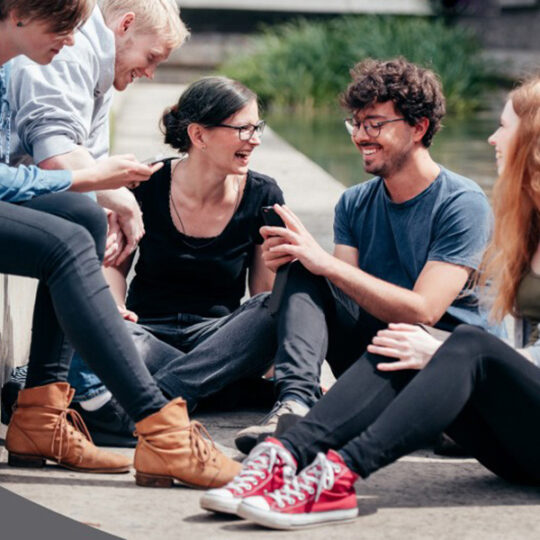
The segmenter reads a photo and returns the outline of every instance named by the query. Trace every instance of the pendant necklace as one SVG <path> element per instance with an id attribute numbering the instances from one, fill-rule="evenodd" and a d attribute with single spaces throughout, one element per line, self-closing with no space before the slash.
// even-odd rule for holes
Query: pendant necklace
<path id="1" fill-rule="evenodd" d="M 206 239 L 203 237 L 200 238 L 201 242 L 192 243 L 186 239 L 190 236 L 186 234 L 186 230 L 178 209 L 173 199 L 172 189 L 174 174 L 179 164 L 185 160 L 181 159 L 174 167 L 171 172 L 171 179 L 169 193 L 170 208 L 172 208 L 180 226 L 181 227 L 182 239 L 185 245 L 192 249 L 201 249 L 207 247 L 216 241 L 220 237 L 222 233 L 216 236 Z M 232 215 L 229 221 L 222 232 L 226 229 L 228 225 L 233 218 L 238 208 L 241 199 L 240 196 L 240 178 L 237 174 L 235 185 L 236 199 Z M 171 213 L 171 218 L 174 224 L 173 217 Z M 197 240 L 197 237 L 190 237 L 193 238 Z"/>

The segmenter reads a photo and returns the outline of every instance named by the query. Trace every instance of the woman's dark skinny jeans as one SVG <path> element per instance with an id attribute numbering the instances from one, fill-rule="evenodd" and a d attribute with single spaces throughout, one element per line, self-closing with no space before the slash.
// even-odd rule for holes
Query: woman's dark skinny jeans
<path id="1" fill-rule="evenodd" d="M 457 328 L 421 372 L 379 372 L 375 367 L 382 357 L 367 354 L 361 357 L 311 410 L 309 414 L 284 434 L 281 440 L 298 459 L 300 469 L 310 463 L 318 452 L 324 452 L 331 448 L 339 450 L 349 467 L 365 478 L 382 467 L 428 443 L 443 430 L 464 447 L 486 467 L 504 479 L 522 483 L 540 484 L 540 369 L 499 339 L 476 327 L 462 325 Z"/>
<path id="2" fill-rule="evenodd" d="M 66 380 L 71 354 L 66 354 L 66 347 L 75 347 L 103 381 L 135 422 L 162 408 L 167 402 L 140 358 L 114 302 L 102 273 L 100 260 L 103 256 L 107 223 L 102 209 L 87 196 L 67 192 L 40 196 L 22 204 L 13 204 L 0 201 L 0 272 L 40 279 L 34 312 L 31 349 L 26 387 L 33 387 Z"/>

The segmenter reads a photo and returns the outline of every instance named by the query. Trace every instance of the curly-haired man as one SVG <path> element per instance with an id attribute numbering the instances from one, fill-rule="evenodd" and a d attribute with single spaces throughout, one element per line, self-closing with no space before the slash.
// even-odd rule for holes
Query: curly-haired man
<path id="1" fill-rule="evenodd" d="M 275 360 L 275 376 L 281 400 L 263 424 L 246 428 L 237 435 L 236 443 L 241 450 L 248 451 L 259 438 L 274 432 L 280 415 L 287 412 L 303 416 L 319 396 L 319 374 L 322 361 L 326 357 L 335 375 L 339 376 L 363 354 L 376 333 L 390 322 L 423 323 L 450 331 L 461 322 L 483 325 L 474 294 L 466 290 L 467 283 L 478 262 L 489 235 L 491 215 L 486 197 L 475 183 L 440 166 L 430 156 L 429 147 L 445 113 L 445 101 L 439 80 L 433 72 L 399 58 L 390 61 L 364 60 L 351 71 L 352 81 L 342 97 L 342 105 L 352 113 L 345 123 L 353 142 L 362 155 L 366 171 L 376 177 L 346 190 L 336 206 L 334 226 L 335 247 L 333 256 L 321 248 L 294 214 L 286 207 L 275 207 L 288 228 L 263 228 L 265 262 L 274 270 L 286 263 L 291 263 L 278 314 L 278 348 Z M 388 379 L 379 376 L 373 390 L 373 412 L 387 405 Z M 366 355 L 366 375 L 376 369 L 376 360 Z"/>

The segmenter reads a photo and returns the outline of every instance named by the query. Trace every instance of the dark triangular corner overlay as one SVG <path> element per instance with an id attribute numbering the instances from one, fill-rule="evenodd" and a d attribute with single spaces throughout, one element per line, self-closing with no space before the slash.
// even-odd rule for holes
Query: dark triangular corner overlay
<path id="1" fill-rule="evenodd" d="M 0 539 L 5 540 L 47 540 L 51 539 L 60 540 L 122 540 L 121 538 L 103 532 L 56 513 L 9 491 L 4 488 L 0 487 Z"/>

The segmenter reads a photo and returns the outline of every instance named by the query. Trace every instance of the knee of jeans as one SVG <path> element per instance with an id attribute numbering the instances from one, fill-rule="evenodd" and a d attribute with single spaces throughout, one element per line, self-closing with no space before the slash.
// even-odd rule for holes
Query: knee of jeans
<path id="1" fill-rule="evenodd" d="M 457 341 L 460 343 L 473 348 L 480 342 L 484 340 L 489 334 L 484 330 L 478 327 L 465 324 L 461 324 L 452 333 L 448 339 L 453 341 Z"/>
<path id="2" fill-rule="evenodd" d="M 248 300 L 244 305 L 248 309 L 250 310 L 250 314 L 254 317 L 253 321 L 264 321 L 269 326 L 273 328 L 276 323 L 276 319 L 271 313 L 268 305 L 271 297 L 271 293 L 266 292 L 260 293 Z"/>
<path id="3" fill-rule="evenodd" d="M 253 296 L 248 299 L 242 304 L 241 303 L 241 308 L 246 309 L 267 310 L 268 304 L 271 294 L 270 292 L 261 292 Z"/>
<path id="4" fill-rule="evenodd" d="M 101 261 L 104 255 L 108 225 L 106 215 L 102 208 L 87 196 L 74 197 L 70 204 L 70 214 L 72 222 L 81 226 L 88 231 L 93 240 L 98 257 Z"/>
<path id="5" fill-rule="evenodd" d="M 56 233 L 56 241 L 47 249 L 48 257 L 43 269 L 44 274 L 38 278 L 47 280 L 51 276 L 55 274 L 61 273 L 62 269 L 67 269 L 72 270 L 72 265 L 78 261 L 87 271 L 93 258 L 97 261 L 95 244 L 91 235 L 83 226 L 72 223 L 67 227 L 63 228 L 63 230 Z"/>
<path id="6" fill-rule="evenodd" d="M 434 358 L 443 362 L 451 356 L 453 362 L 463 362 L 467 363 L 479 360 L 489 344 L 490 340 L 495 339 L 491 334 L 478 327 L 463 324 L 456 328 L 438 351 Z"/>

